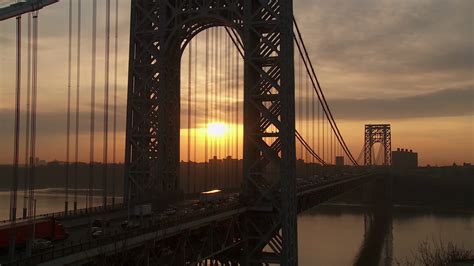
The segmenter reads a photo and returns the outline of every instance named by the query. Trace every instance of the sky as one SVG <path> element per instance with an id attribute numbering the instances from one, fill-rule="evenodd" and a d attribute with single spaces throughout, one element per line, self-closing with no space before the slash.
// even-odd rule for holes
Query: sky
<path id="1" fill-rule="evenodd" d="M 364 125 L 370 123 L 390 123 L 392 128 L 392 148 L 407 148 L 418 152 L 421 165 L 449 165 L 453 163 L 474 162 L 474 12 L 474 2 L 467 0 L 438 1 L 434 0 L 403 0 L 399 1 L 377 0 L 344 1 L 340 0 L 294 0 L 294 11 L 313 63 L 329 104 L 350 149 L 357 156 L 362 148 Z M 67 1 L 62 1 L 40 11 L 39 23 L 38 134 L 37 156 L 47 160 L 64 160 L 65 149 L 67 82 L 67 50 L 68 44 Z M 15 72 L 15 20 L 0 21 L 0 163 L 11 163 L 13 150 L 13 120 Z M 80 160 L 88 161 L 91 42 L 91 1 L 83 1 L 81 56 Z M 118 159 L 123 158 L 123 144 L 127 82 L 129 23 L 129 1 L 119 0 L 118 101 Z M 97 100 L 98 120 L 96 126 L 101 131 L 104 74 L 104 16 L 99 16 L 98 23 Z M 181 120 L 183 140 L 187 138 L 186 119 L 183 114 Z M 198 52 L 198 71 L 203 71 L 203 52 Z M 96 138 L 96 150 L 102 150 L 102 138 L 99 131 Z M 73 92 L 75 95 L 76 69 L 73 65 Z M 99 14 L 104 14 L 104 1 L 99 1 Z M 203 47 L 203 33 L 198 36 L 198 47 Z M 26 38 L 23 34 L 23 56 L 26 57 Z M 182 69 L 182 83 L 186 84 L 186 70 Z M 196 132 L 206 132 L 200 122 Z M 22 93 L 22 106 L 25 106 L 25 89 Z M 186 113 L 185 99 L 182 103 L 182 113 Z M 73 56 L 76 51 L 75 35 L 73 41 Z M 23 33 L 27 32 L 25 15 Z M 202 84 L 202 76 L 200 72 L 198 84 Z M 229 125 L 233 133 L 236 125 Z M 8 1 L 1 0 L 0 7 Z M 198 91 L 203 91 L 203 87 L 198 85 Z M 99 151 L 95 158 L 102 158 Z M 186 145 L 181 145 L 182 154 Z"/>

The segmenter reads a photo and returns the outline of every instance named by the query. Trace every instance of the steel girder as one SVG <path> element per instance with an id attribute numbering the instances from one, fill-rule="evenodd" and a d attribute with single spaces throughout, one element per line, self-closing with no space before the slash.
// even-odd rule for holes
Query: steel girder
<path id="1" fill-rule="evenodd" d="M 294 114 L 294 88 L 292 0 L 162 0 L 158 1 L 144 0 L 132 0 L 127 116 L 125 196 L 132 202 L 148 201 L 160 193 L 178 191 L 179 164 L 180 68 L 181 55 L 186 45 L 196 34 L 209 27 L 224 26 L 233 28 L 240 36 L 244 47 L 244 180 L 241 200 L 253 211 L 244 217 L 246 246 L 243 251 L 242 263 L 247 264 L 276 262 L 286 265 L 297 265 L 296 218 Z M 271 251 L 263 252 L 265 247 Z"/>
<path id="2" fill-rule="evenodd" d="M 370 124 L 365 126 L 365 130 L 364 153 L 364 165 L 373 165 L 372 156 L 372 148 L 375 143 L 379 143 L 383 146 L 384 152 L 384 165 L 387 166 L 391 165 L 391 131 L 390 124 Z"/>
<path id="3" fill-rule="evenodd" d="M 242 241 L 242 229 L 240 223 L 240 216 L 243 214 L 236 214 L 225 218 L 214 221 L 203 226 L 183 230 L 176 234 L 171 233 L 165 238 L 158 238 L 146 241 L 135 247 L 129 248 L 126 242 L 117 244 L 116 242 L 114 251 L 104 252 L 95 257 L 88 258 L 93 262 L 100 265 L 209 265 L 238 265 L 239 262 L 234 254 L 239 252 Z"/>

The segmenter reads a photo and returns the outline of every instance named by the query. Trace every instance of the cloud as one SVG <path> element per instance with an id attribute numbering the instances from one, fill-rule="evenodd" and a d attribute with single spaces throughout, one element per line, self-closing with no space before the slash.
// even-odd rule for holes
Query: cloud
<path id="1" fill-rule="evenodd" d="M 474 38 L 470 38 L 472 33 L 474 2 L 467 0 L 444 1 L 434 0 L 406 1 L 369 0 L 353 1 L 342 1 L 305 0 L 295 2 L 295 12 L 314 63 L 323 82 L 331 88 L 330 95 L 344 94 L 360 98 L 360 94 L 391 94 L 403 97 L 406 93 L 417 94 L 418 90 L 433 91 L 441 86 L 448 87 L 467 85 L 473 85 L 472 72 L 474 65 Z"/>
<path id="2" fill-rule="evenodd" d="M 338 119 L 358 120 L 393 119 L 403 119 L 429 117 L 465 116 L 474 114 L 474 87 L 469 88 L 447 89 L 425 94 L 407 97 L 380 99 L 381 98 L 363 99 L 337 99 L 328 102 L 329 104 L 337 120 Z"/>
<path id="3" fill-rule="evenodd" d="M 56 137 L 60 136 L 62 137 L 66 135 L 66 124 L 67 118 L 66 111 L 59 111 L 37 112 L 37 135 Z M 7 139 L 11 138 L 13 134 L 14 116 L 14 110 L 10 109 L 0 109 L 0 139 Z M 79 113 L 79 134 L 88 134 L 90 129 L 90 112 L 84 112 Z M 118 131 L 124 131 L 125 125 L 125 110 L 124 106 L 117 106 L 117 127 Z M 103 113 L 99 104 L 96 109 L 95 118 L 95 131 L 98 133 L 103 132 Z M 75 117 L 74 108 L 72 108 L 71 115 L 71 136 L 75 135 Z M 112 129 L 112 109 L 110 109 L 109 115 L 109 133 Z M 24 127 L 26 116 L 23 111 L 21 114 L 21 125 Z M 21 131 L 23 135 L 25 131 L 22 127 Z"/>

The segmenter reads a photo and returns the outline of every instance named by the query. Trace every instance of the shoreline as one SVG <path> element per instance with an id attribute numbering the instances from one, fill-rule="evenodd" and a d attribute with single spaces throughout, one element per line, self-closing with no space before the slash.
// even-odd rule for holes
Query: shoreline
<path id="1" fill-rule="evenodd" d="M 470 215 L 468 216 L 474 215 L 474 209 L 461 206 L 441 206 L 419 205 L 394 204 L 393 208 L 393 212 L 402 211 L 410 211 L 425 212 L 428 214 L 445 214 Z M 357 203 L 352 203 L 330 202 L 318 205 L 308 211 L 318 212 L 318 210 L 339 211 L 365 211 L 368 205 Z"/>

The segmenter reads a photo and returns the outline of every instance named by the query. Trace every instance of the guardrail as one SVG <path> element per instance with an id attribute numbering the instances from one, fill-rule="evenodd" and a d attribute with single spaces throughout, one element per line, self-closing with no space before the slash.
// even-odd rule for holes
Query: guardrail
<path id="1" fill-rule="evenodd" d="M 119 242 L 138 235 L 149 233 L 155 231 L 164 229 L 184 223 L 194 221 L 201 217 L 210 216 L 228 211 L 235 210 L 241 208 L 242 206 L 238 204 L 233 204 L 223 208 L 204 210 L 198 210 L 192 213 L 169 217 L 158 221 L 154 221 L 154 217 L 149 219 L 147 223 L 141 225 L 142 227 L 125 231 L 115 231 L 114 234 L 104 236 L 100 238 L 87 241 L 79 241 L 79 243 L 68 242 L 70 243 L 57 246 L 53 246 L 50 250 L 41 253 L 35 254 L 28 258 L 20 258 L 11 263 L 7 263 L 6 265 L 34 265 L 52 260 L 72 254 L 84 251 L 106 245 Z"/>
<path id="2" fill-rule="evenodd" d="M 53 218 L 72 218 L 80 216 L 94 214 L 116 210 L 124 209 L 125 206 L 121 203 L 117 203 L 119 204 L 112 205 L 108 205 L 104 208 L 103 206 L 97 206 L 90 208 L 84 208 L 75 210 L 70 210 L 66 212 L 63 211 L 43 214 L 38 215 L 37 214 L 35 219 L 48 218 L 48 217 Z M 30 217 L 25 217 L 27 218 L 19 218 L 15 221 L 18 222 L 24 221 L 30 219 Z M 8 220 L 2 220 L 0 223 L 9 223 L 12 221 Z"/>

